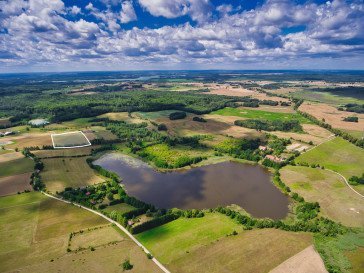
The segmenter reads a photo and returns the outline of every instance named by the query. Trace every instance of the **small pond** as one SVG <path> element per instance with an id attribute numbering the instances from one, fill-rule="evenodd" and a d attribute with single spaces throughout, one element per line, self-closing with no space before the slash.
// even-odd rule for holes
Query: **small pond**
<path id="1" fill-rule="evenodd" d="M 276 220 L 284 218 L 288 212 L 289 198 L 273 185 L 271 181 L 271 175 L 269 171 L 259 165 L 251 165 L 230 161 L 179 171 L 169 171 L 164 173 L 157 171 L 146 163 L 138 159 L 119 153 L 106 153 L 93 163 L 99 165 L 109 171 L 117 173 L 123 180 L 123 183 L 129 195 L 148 203 L 154 204 L 158 208 L 202 209 L 207 208 L 216 208 L 219 204 L 223 207 L 228 205 L 235 204 L 240 206 L 253 216 L 259 218 L 268 217 Z"/>

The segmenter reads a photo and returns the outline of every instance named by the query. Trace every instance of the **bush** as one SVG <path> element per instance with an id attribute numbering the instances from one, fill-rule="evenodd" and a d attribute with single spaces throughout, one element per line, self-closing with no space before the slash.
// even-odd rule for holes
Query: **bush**
<path id="1" fill-rule="evenodd" d="M 158 127 L 158 131 L 166 131 L 167 130 L 167 126 L 164 124 L 159 124 Z"/>
<path id="2" fill-rule="evenodd" d="M 123 270 L 129 270 L 133 268 L 134 267 L 130 264 L 130 260 L 128 259 L 126 260 L 122 263 L 122 266 Z"/>
<path id="3" fill-rule="evenodd" d="M 352 122 L 358 122 L 358 117 L 347 117 L 343 119 L 343 121 Z"/>
<path id="4" fill-rule="evenodd" d="M 170 120 L 184 119 L 186 117 L 186 113 L 184 112 L 174 112 L 170 114 L 169 117 Z"/>
<path id="5" fill-rule="evenodd" d="M 197 117 L 193 117 L 193 121 L 202 122 L 208 122 L 203 118 Z"/>

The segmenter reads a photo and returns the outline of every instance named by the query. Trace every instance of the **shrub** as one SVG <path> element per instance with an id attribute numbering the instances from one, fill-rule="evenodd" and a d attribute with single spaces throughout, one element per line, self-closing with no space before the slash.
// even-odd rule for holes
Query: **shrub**
<path id="1" fill-rule="evenodd" d="M 186 117 L 186 113 L 184 112 L 174 112 L 170 114 L 169 117 L 170 120 L 184 119 Z"/>
<path id="2" fill-rule="evenodd" d="M 123 271 L 124 270 L 129 270 L 133 268 L 134 267 L 130 264 L 130 260 L 128 259 L 126 259 L 122 264 Z"/>
<path id="3" fill-rule="evenodd" d="M 167 130 L 167 126 L 164 124 L 159 124 L 158 127 L 158 131 L 166 131 Z"/>

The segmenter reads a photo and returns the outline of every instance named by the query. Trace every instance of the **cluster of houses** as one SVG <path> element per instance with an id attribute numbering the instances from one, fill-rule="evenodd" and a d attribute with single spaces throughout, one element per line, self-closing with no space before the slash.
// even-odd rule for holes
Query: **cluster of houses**
<path id="1" fill-rule="evenodd" d="M 285 158 L 281 158 L 271 155 L 266 155 L 265 158 L 270 160 L 273 161 L 278 162 L 282 162 L 286 159 Z M 267 146 L 259 146 L 259 150 L 261 151 L 265 151 L 269 149 Z"/>
<path id="2" fill-rule="evenodd" d="M 11 135 L 16 134 L 16 132 L 14 131 L 7 131 L 4 133 L 0 132 L 0 137 Z"/>

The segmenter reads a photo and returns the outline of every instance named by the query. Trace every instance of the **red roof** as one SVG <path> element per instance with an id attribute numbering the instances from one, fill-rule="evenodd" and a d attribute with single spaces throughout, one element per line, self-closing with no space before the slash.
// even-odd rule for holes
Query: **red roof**
<path id="1" fill-rule="evenodd" d="M 87 196 L 91 194 L 92 193 L 88 192 L 86 194 Z"/>

